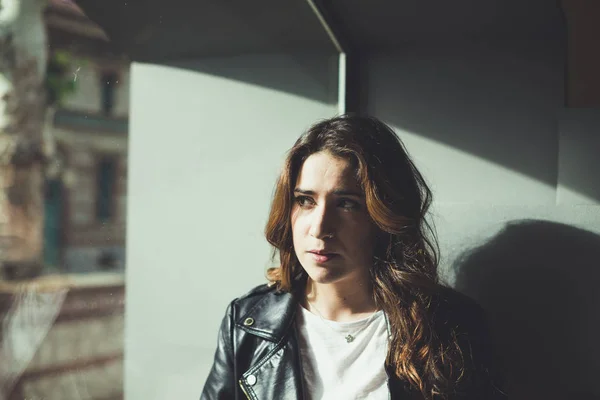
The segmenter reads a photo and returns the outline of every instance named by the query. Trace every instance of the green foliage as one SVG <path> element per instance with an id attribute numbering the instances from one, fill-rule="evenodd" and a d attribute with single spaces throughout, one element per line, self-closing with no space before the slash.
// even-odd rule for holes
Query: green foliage
<path id="1" fill-rule="evenodd" d="M 68 96 L 76 91 L 77 85 L 77 71 L 75 71 L 75 66 L 81 67 L 83 61 L 76 59 L 70 52 L 63 50 L 56 50 L 50 53 L 47 67 L 45 84 L 47 92 L 47 96 L 48 104 L 54 106 L 61 106 Z"/>

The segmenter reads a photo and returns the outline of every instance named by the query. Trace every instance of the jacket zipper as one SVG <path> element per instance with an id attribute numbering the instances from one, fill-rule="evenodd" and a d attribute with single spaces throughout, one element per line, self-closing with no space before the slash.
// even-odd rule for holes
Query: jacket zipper
<path id="1" fill-rule="evenodd" d="M 247 399 L 249 400 L 253 400 L 247 392 L 245 388 L 242 380 L 239 380 L 239 385 Z"/>

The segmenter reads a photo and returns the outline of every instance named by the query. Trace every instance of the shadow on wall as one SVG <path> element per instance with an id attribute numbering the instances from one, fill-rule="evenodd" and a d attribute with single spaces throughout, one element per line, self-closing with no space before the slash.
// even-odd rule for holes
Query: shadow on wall
<path id="1" fill-rule="evenodd" d="M 600 367 L 600 277 L 600 236 L 571 226 L 537 220 L 513 221 L 489 242 L 459 257 L 454 266 L 457 275 L 456 288 L 477 300 L 487 310 L 499 357 L 507 369 L 511 399 L 537 399 L 552 400 L 600 398 L 600 389 L 597 384 Z"/>
<path id="2" fill-rule="evenodd" d="M 558 178 L 557 162 L 558 146 L 555 114 L 563 107 L 564 48 L 562 43 L 538 43 L 490 42 L 479 44 L 457 44 L 446 48 L 419 46 L 406 49 L 403 56 L 392 59 L 393 68 L 386 64 L 391 61 L 384 57 L 369 68 L 369 99 L 374 98 L 374 113 L 396 127 L 453 147 L 486 160 L 532 177 L 551 186 L 555 186 Z"/>

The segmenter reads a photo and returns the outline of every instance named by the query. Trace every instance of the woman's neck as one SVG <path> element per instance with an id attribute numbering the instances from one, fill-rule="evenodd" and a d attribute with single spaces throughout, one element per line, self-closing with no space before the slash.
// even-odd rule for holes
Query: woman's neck
<path id="1" fill-rule="evenodd" d="M 306 285 L 305 296 L 306 301 L 304 305 L 308 310 L 326 319 L 343 322 L 347 322 L 360 319 L 370 315 L 377 310 L 370 282 L 339 282 L 327 284 L 318 283 L 313 281 L 309 278 Z"/>

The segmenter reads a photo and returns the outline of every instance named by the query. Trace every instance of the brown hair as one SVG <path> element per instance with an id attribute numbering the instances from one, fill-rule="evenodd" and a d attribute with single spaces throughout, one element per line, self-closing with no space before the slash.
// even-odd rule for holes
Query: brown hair
<path id="1" fill-rule="evenodd" d="M 460 378 L 463 369 L 461 352 L 455 337 L 443 339 L 434 328 L 431 316 L 431 300 L 440 287 L 437 269 L 438 259 L 435 235 L 425 218 L 431 202 L 431 191 L 408 155 L 402 143 L 390 127 L 373 117 L 343 115 L 317 123 L 301 136 L 289 152 L 277 183 L 265 233 L 268 242 L 274 246 L 273 258 L 279 256 L 280 267 L 268 269 L 267 278 L 281 290 L 301 295 L 307 276 L 294 252 L 290 217 L 293 204 L 293 190 L 302 164 L 312 154 L 323 150 L 348 160 L 355 165 L 358 182 L 364 191 L 369 215 L 379 229 L 371 274 L 375 302 L 386 314 L 392 329 L 386 362 L 387 366 L 400 378 L 406 381 L 427 400 L 437 396 L 443 398 Z"/>

